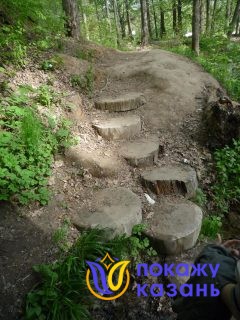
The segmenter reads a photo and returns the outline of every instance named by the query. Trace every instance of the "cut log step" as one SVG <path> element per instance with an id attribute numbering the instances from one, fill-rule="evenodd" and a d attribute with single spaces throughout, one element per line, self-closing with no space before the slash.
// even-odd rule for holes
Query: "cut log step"
<path id="1" fill-rule="evenodd" d="M 157 161 L 159 152 L 159 138 L 157 137 L 151 136 L 153 137 L 150 137 L 129 142 L 125 142 L 120 148 L 119 153 L 121 155 L 133 166 L 143 167 L 144 166 L 152 165 Z"/>
<path id="2" fill-rule="evenodd" d="M 108 188 L 97 192 L 93 194 L 92 202 L 90 202 L 94 204 L 94 209 L 90 211 L 88 207 L 82 207 L 78 212 L 73 215 L 72 220 L 75 226 L 80 230 L 85 229 L 93 228 L 98 226 L 102 228 L 108 228 L 109 230 L 110 237 L 123 234 L 131 235 L 132 230 L 133 226 L 142 222 L 142 214 L 141 201 L 137 195 L 127 188 L 119 187 L 116 188 Z"/>
<path id="3" fill-rule="evenodd" d="M 140 117 L 135 115 L 131 115 L 131 116 L 120 117 L 116 118 L 112 118 L 108 120 L 103 121 L 99 121 L 95 123 L 93 123 L 93 126 L 102 137 L 108 140 L 114 140 L 129 139 L 135 136 L 140 134 L 141 128 L 141 121 Z"/>
<path id="4" fill-rule="evenodd" d="M 87 169 L 92 176 L 97 177 L 108 177 L 115 176 L 121 169 L 122 165 L 120 161 L 116 156 L 112 155 L 108 157 L 102 154 L 96 150 L 93 151 L 85 150 L 80 146 L 73 146 L 68 149 L 65 153 L 65 157 L 76 163 L 80 168 Z"/>
<path id="5" fill-rule="evenodd" d="M 191 198 L 195 196 L 198 185 L 197 176 L 195 170 L 189 166 L 185 165 L 176 165 L 174 166 L 169 166 L 157 168 L 147 171 L 143 172 L 141 176 L 143 185 L 158 195 L 182 195 L 187 198 Z"/>
<path id="6" fill-rule="evenodd" d="M 191 248 L 195 245 L 201 229 L 202 219 L 202 210 L 196 205 L 189 201 L 185 200 L 185 201 L 177 200 L 173 203 L 166 200 L 159 203 L 157 203 L 153 209 L 154 214 L 148 222 L 149 228 L 145 232 L 148 237 L 152 240 L 153 247 L 161 254 L 175 255 Z"/>
<path id="7" fill-rule="evenodd" d="M 109 97 L 102 97 L 95 101 L 95 107 L 98 109 L 103 110 L 107 110 L 111 112 L 121 112 L 128 111 L 136 109 L 142 105 L 146 103 L 145 96 L 141 93 L 135 92 L 131 92 L 133 93 L 128 93 L 124 95 L 116 97 L 117 98 Z"/>

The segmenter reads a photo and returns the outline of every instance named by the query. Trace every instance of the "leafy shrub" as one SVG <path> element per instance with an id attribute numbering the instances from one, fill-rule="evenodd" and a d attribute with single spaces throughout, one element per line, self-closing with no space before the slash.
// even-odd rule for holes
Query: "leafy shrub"
<path id="1" fill-rule="evenodd" d="M 42 121 L 36 113 L 35 107 L 32 100 L 28 97 L 27 93 L 30 89 L 22 88 L 19 92 L 5 99 L 0 106 L 0 166 L 0 200 L 13 200 L 25 204 L 31 201 L 38 201 L 42 204 L 46 204 L 50 195 L 47 187 L 48 179 L 51 174 L 51 167 L 53 160 L 53 154 L 66 143 L 65 138 L 70 140 L 70 132 L 66 133 L 66 128 L 57 127 L 54 132 L 50 126 L 43 125 Z"/>
<path id="2" fill-rule="evenodd" d="M 142 233 L 145 228 L 143 225 L 139 225 L 134 228 L 132 237 L 127 237 L 124 235 L 119 236 L 111 240 L 106 239 L 106 230 L 95 229 L 83 232 L 82 234 L 67 254 L 62 257 L 59 261 L 48 265 L 41 265 L 34 268 L 36 272 L 40 273 L 42 280 L 41 285 L 27 295 L 26 308 L 26 320 L 36 320 L 45 319 L 58 320 L 79 319 L 83 320 L 90 319 L 89 308 L 94 302 L 85 282 L 86 272 L 86 260 L 93 261 L 105 256 L 107 251 L 113 256 L 122 259 L 139 257 L 149 246 L 146 238 L 142 238 Z M 60 238 L 65 237 L 65 231 L 60 233 Z M 139 237 L 139 242 L 135 241 Z"/>
<path id="3" fill-rule="evenodd" d="M 227 213 L 229 209 L 229 206 L 233 203 L 239 202 L 240 198 L 240 140 L 236 141 L 234 139 L 232 147 L 227 146 L 224 148 L 215 152 L 215 157 L 217 176 L 217 180 L 216 184 L 213 189 L 214 193 L 214 197 L 217 205 L 220 211 Z"/>
<path id="4" fill-rule="evenodd" d="M 192 199 L 193 201 L 194 202 L 201 207 L 204 207 L 207 203 L 207 199 L 206 194 L 202 191 L 203 190 L 199 188 L 196 190 L 196 194 L 194 198 Z"/>
<path id="5" fill-rule="evenodd" d="M 217 235 L 219 232 L 222 226 L 222 220 L 220 216 L 213 215 L 211 216 L 205 217 L 203 220 L 201 231 L 201 234 L 204 236 L 214 239 L 216 239 Z"/>
<path id="6" fill-rule="evenodd" d="M 43 85 L 39 87 L 37 91 L 37 96 L 36 98 L 37 102 L 38 102 L 44 106 L 51 107 L 51 106 L 55 99 L 56 95 L 51 88 L 47 85 Z"/>
<path id="7" fill-rule="evenodd" d="M 21 66 L 21 67 L 25 65 L 27 52 L 27 48 L 25 40 L 25 30 L 19 25 L 14 27 L 8 26 L 2 26 L 0 29 L 0 64 L 7 63 L 13 63 L 13 64 Z"/>
<path id="8" fill-rule="evenodd" d="M 41 66 L 42 70 L 47 71 L 51 71 L 61 68 L 63 65 L 63 59 L 59 56 L 55 55 L 57 56 L 55 56 L 48 60 L 43 61 L 42 65 Z"/>

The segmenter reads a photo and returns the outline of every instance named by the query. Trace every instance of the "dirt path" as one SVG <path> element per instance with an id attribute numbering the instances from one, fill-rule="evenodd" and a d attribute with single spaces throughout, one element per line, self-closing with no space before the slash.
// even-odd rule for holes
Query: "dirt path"
<path id="1" fill-rule="evenodd" d="M 88 165 L 79 172 L 79 167 L 64 158 L 57 158 L 53 170 L 53 176 L 50 183 L 54 196 L 50 204 L 43 208 L 33 207 L 20 210 L 20 214 L 12 208 L 0 204 L 0 235 L 1 247 L 0 254 L 1 258 L 0 269 L 0 319 L 17 320 L 23 296 L 32 285 L 31 266 L 40 263 L 51 260 L 55 254 L 51 241 L 51 235 L 65 218 L 70 218 L 82 205 L 86 205 L 91 211 L 93 204 L 91 199 L 95 191 L 109 187 L 119 186 L 128 188 L 138 195 L 142 202 L 143 216 L 147 216 L 152 210 L 144 195 L 144 190 L 139 182 L 139 177 L 143 169 L 130 166 L 118 153 L 119 148 L 122 142 L 104 140 L 92 127 L 92 122 L 106 120 L 112 117 L 110 113 L 95 109 L 93 104 L 82 98 L 81 117 L 76 118 L 76 132 L 80 138 L 80 146 L 82 150 L 91 151 L 97 154 L 98 160 L 107 157 L 110 162 L 114 162 L 117 156 L 117 168 L 115 176 L 89 174 Z M 158 167 L 174 163 L 187 163 L 196 169 L 200 183 L 210 183 L 209 179 L 206 174 L 206 166 L 212 162 L 208 150 L 199 144 L 198 137 L 201 109 L 204 103 L 203 91 L 208 87 L 215 88 L 219 86 L 216 80 L 206 73 L 197 65 L 184 58 L 171 53 L 160 50 L 153 50 L 143 52 L 123 53 L 108 51 L 96 63 L 96 67 L 104 73 L 106 77 L 101 88 L 96 91 L 92 102 L 99 98 L 109 97 L 114 98 L 132 92 L 139 92 L 143 94 L 146 100 L 145 104 L 134 110 L 125 112 L 125 116 L 130 115 L 140 116 L 142 128 L 138 138 L 147 138 L 154 133 L 158 136 L 162 152 L 154 165 Z M 70 90 L 68 85 L 57 74 L 60 88 Z M 72 74 L 76 67 L 73 62 L 72 67 L 66 66 L 66 73 Z M 41 78 L 37 70 L 33 72 L 35 82 Z M 73 227 L 70 231 L 73 238 L 78 234 Z M 123 115 L 118 113 L 113 116 L 117 118 Z"/>

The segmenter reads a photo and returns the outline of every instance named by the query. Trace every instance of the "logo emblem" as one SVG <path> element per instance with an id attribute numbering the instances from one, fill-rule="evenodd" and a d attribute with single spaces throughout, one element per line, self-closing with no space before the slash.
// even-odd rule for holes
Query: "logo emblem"
<path id="1" fill-rule="evenodd" d="M 130 274 L 127 267 L 130 261 L 120 261 L 116 258 L 112 258 L 108 252 L 103 259 L 97 259 L 95 262 L 87 261 L 86 262 L 89 267 L 86 274 L 86 280 L 88 288 L 93 295 L 98 298 L 102 300 L 114 300 L 120 297 L 125 293 L 128 288 L 130 281 Z"/>

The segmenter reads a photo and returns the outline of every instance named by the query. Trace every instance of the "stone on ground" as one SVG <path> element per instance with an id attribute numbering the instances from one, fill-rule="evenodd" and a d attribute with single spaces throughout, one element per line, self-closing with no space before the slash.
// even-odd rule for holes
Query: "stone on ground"
<path id="1" fill-rule="evenodd" d="M 67 158 L 74 162 L 78 166 L 82 169 L 86 169 L 89 173 L 95 177 L 108 177 L 116 175 L 120 170 L 122 165 L 119 159 L 115 156 L 109 156 L 102 155 L 99 151 L 95 150 L 96 151 L 91 151 L 83 150 L 81 146 L 73 146 L 68 149 L 65 154 Z"/>
<path id="2" fill-rule="evenodd" d="M 141 201 L 138 196 L 128 189 L 123 187 L 118 187 L 116 188 L 110 188 L 104 189 L 95 193 L 92 202 L 94 205 L 94 209 L 90 211 L 88 207 L 82 207 L 73 217 L 73 222 L 77 228 L 82 229 L 87 229 L 97 227 L 105 228 L 109 228 L 111 232 L 112 237 L 116 235 L 125 233 L 130 236 L 133 226 L 142 222 L 142 214 Z"/>
<path id="3" fill-rule="evenodd" d="M 141 128 L 141 120 L 139 116 L 133 115 L 132 116 L 128 116 L 108 119 L 109 120 L 99 121 L 98 122 L 93 124 L 93 126 L 103 138 L 110 140 L 114 140 L 129 139 L 139 134 L 140 134 Z"/>
<path id="4" fill-rule="evenodd" d="M 123 156 L 132 166 L 136 166 L 140 167 L 143 166 L 152 165 L 157 161 L 159 152 L 159 141 L 158 137 L 148 137 L 150 138 L 140 139 L 129 142 L 125 142 L 120 149 L 119 154 Z"/>
<path id="5" fill-rule="evenodd" d="M 167 200 L 157 203 L 153 209 L 154 213 L 152 217 L 148 222 L 149 227 L 145 234 L 150 237 L 156 250 L 160 253 L 172 255 L 178 254 L 193 247 L 196 243 L 201 229 L 202 219 L 203 215 L 200 207 L 187 200 L 183 201 L 175 199 L 175 202 L 171 202 Z"/>
<path id="6" fill-rule="evenodd" d="M 128 111 L 136 109 L 144 104 L 146 101 L 142 93 L 134 92 L 130 93 L 123 95 L 116 98 L 106 97 L 99 98 L 95 103 L 95 107 L 98 109 L 103 110 L 107 110 L 111 112 L 119 112 Z"/>
<path id="7" fill-rule="evenodd" d="M 187 198 L 191 198 L 195 196 L 196 191 L 198 184 L 196 172 L 192 167 L 186 165 L 182 165 L 178 165 L 166 166 L 165 167 L 155 168 L 151 170 L 143 172 L 142 179 L 143 185 L 158 195 L 182 195 Z"/>

